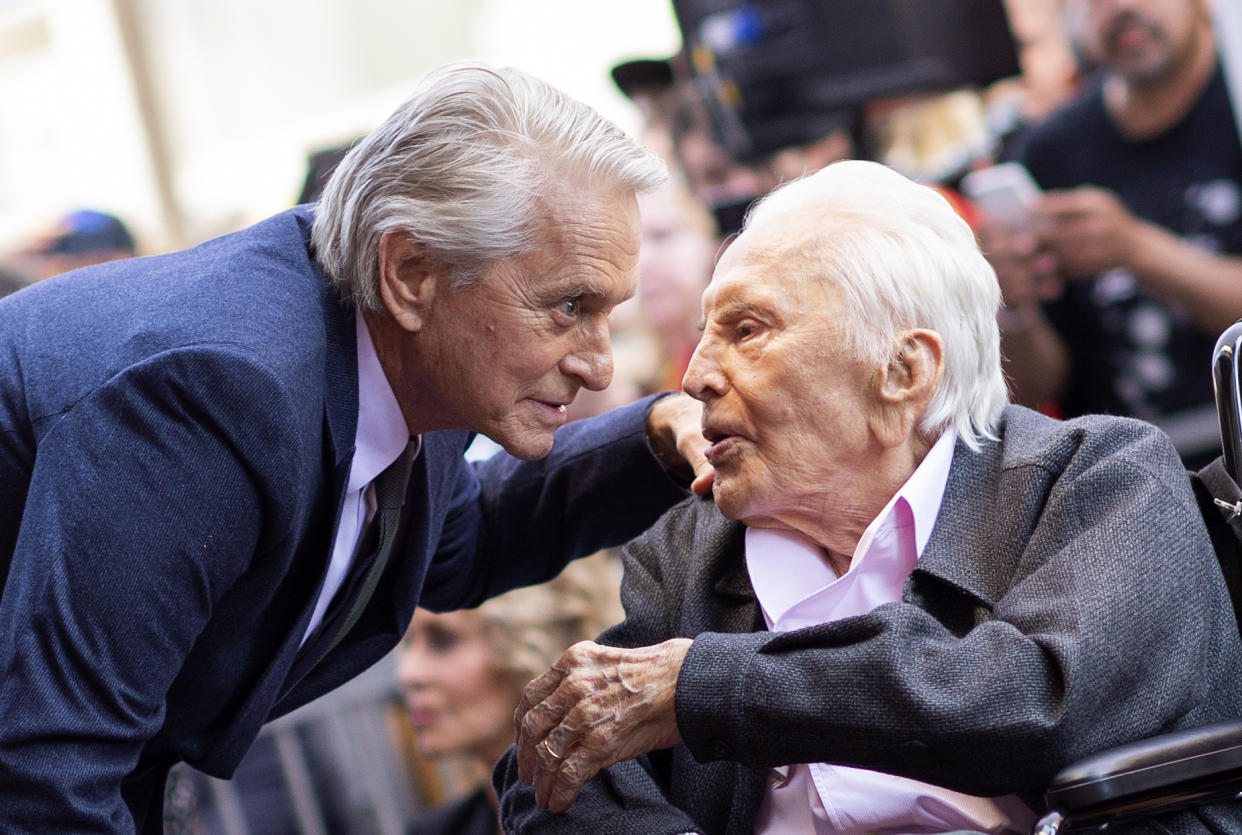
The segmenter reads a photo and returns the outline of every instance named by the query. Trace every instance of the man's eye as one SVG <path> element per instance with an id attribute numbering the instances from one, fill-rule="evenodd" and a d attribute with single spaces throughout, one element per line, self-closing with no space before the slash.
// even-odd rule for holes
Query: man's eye
<path id="1" fill-rule="evenodd" d="M 573 318 L 577 316 L 580 310 L 580 301 L 577 299 L 567 299 L 558 303 L 557 308 L 557 312 L 565 316 Z"/>

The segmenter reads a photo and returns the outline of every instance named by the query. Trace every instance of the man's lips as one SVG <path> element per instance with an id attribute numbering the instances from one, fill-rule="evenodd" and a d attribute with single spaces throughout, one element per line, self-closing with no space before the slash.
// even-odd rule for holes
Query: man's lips
<path id="1" fill-rule="evenodd" d="M 710 445 L 704 450 L 705 456 L 713 466 L 742 440 L 744 440 L 744 436 L 725 428 L 709 426 L 704 426 L 701 432 Z"/>
<path id="2" fill-rule="evenodd" d="M 559 425 L 567 420 L 567 408 L 572 402 L 574 397 L 565 398 L 549 399 L 530 398 L 531 402 L 535 404 L 546 419 L 550 422 Z"/>

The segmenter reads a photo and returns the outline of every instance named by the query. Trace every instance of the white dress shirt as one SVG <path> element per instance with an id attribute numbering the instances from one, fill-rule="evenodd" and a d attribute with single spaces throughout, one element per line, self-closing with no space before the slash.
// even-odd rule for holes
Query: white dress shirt
<path id="1" fill-rule="evenodd" d="M 902 588 L 929 538 L 942 501 L 957 435 L 952 429 L 941 436 L 912 475 L 864 531 L 846 574 L 836 577 L 819 545 L 793 532 L 748 528 L 745 535 L 746 562 L 755 592 L 769 630 L 783 632 L 863 614 L 883 604 L 900 601 Z M 774 769 L 755 824 L 756 834 L 814 833 L 818 835 L 851 835 L 865 833 L 934 833 L 968 829 L 991 833 L 1028 832 L 1036 817 L 1017 797 L 979 798 L 902 777 L 850 767 L 813 763 Z"/>
<path id="2" fill-rule="evenodd" d="M 359 393 L 357 430 L 354 453 L 339 522 L 334 538 L 331 558 L 326 576 L 302 642 L 319 626 L 335 592 L 339 590 L 353 561 L 361 536 L 375 511 L 376 503 L 372 481 L 401 455 L 410 439 L 407 424 L 381 366 L 362 314 L 359 310 L 355 315 L 356 323 Z"/>

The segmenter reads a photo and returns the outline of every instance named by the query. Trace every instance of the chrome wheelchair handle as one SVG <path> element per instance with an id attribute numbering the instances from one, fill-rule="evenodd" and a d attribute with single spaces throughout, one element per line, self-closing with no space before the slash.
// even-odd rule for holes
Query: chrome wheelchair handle
<path id="1" fill-rule="evenodd" d="M 1220 427 L 1224 465 L 1228 474 L 1236 482 L 1240 481 L 1238 475 L 1242 459 L 1242 389 L 1239 385 L 1239 353 L 1242 349 L 1242 319 L 1223 331 L 1215 346 L 1212 361 L 1212 377 Z"/>

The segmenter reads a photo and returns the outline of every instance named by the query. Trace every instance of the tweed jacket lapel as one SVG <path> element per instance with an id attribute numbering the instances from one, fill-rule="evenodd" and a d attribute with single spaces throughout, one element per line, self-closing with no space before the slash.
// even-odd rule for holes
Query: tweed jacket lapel
<path id="1" fill-rule="evenodd" d="M 703 568 L 704 576 L 711 595 L 711 623 L 706 625 L 695 624 L 700 629 L 728 632 L 746 632 L 766 629 L 745 563 L 744 548 L 745 527 L 741 522 L 725 519 L 711 503 L 710 510 L 699 522 L 700 528 L 695 537 L 698 554 L 694 557 Z"/>
<path id="2" fill-rule="evenodd" d="M 699 523 L 700 529 L 696 538 L 701 562 L 711 593 L 711 623 L 705 628 L 712 631 L 741 633 L 767 630 L 746 568 L 744 546 L 745 526 L 738 522 L 725 519 L 712 504 Z M 753 822 L 760 808 L 767 785 L 769 770 L 732 764 L 733 781 L 729 791 L 731 797 L 726 829 L 727 835 L 741 835 L 753 831 Z"/>
<path id="3" fill-rule="evenodd" d="M 1011 560 L 988 561 L 961 559 L 966 544 L 976 551 L 981 544 L 990 543 L 997 548 L 1006 547 L 998 535 L 999 526 L 997 501 L 1001 472 L 1002 442 L 984 441 L 981 451 L 974 452 L 959 439 L 956 444 L 949 477 L 940 510 L 925 549 L 905 587 L 908 599 L 912 586 L 920 574 L 929 575 L 949 584 L 991 609 L 1009 587 L 1009 573 L 1003 569 Z"/>

